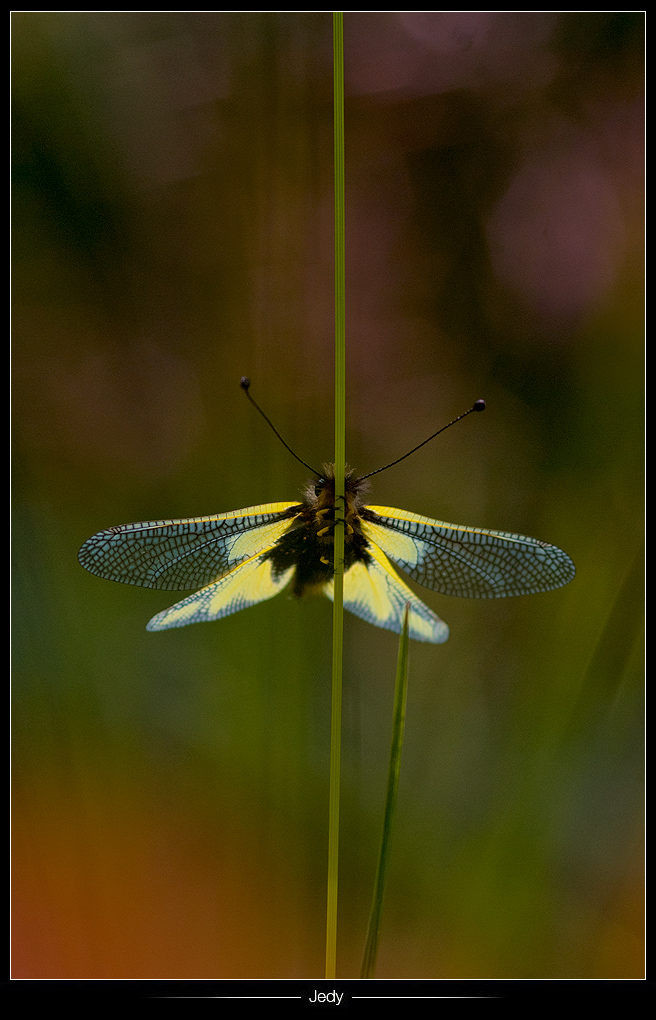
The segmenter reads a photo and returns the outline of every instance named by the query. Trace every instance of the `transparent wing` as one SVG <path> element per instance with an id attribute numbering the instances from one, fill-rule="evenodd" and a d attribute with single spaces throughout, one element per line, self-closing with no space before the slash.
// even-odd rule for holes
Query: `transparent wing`
<path id="1" fill-rule="evenodd" d="M 513 596 L 547 591 L 567 584 L 575 576 L 575 567 L 569 556 L 557 547 L 520 535 L 447 524 L 394 508 L 370 506 L 365 509 L 376 515 L 374 520 L 363 519 L 363 532 L 370 541 L 377 543 L 386 554 L 411 577 L 428 588 L 448 595 L 475 598 L 491 598 Z"/>
<path id="2" fill-rule="evenodd" d="M 398 576 L 384 553 L 371 541 L 368 550 L 373 560 L 371 564 L 355 563 L 346 573 L 344 579 L 344 605 L 346 609 L 370 623 L 401 634 L 406 603 L 410 603 L 409 622 L 409 636 L 415 640 L 442 644 L 450 634 L 447 625 L 414 595 Z M 332 600 L 334 596 L 332 581 L 324 586 L 324 592 Z"/>
<path id="3" fill-rule="evenodd" d="M 137 523 L 114 527 L 98 533 L 86 541 L 79 551 L 78 558 L 83 567 L 98 576 L 124 583 L 165 590 L 183 590 L 200 587 L 216 580 L 235 566 L 274 544 L 288 527 L 297 503 L 281 502 L 253 507 L 205 517 Z"/>
<path id="4" fill-rule="evenodd" d="M 217 620 L 275 596 L 285 587 L 294 571 L 293 567 L 277 577 L 273 575 L 271 562 L 258 554 L 235 567 L 222 578 L 154 616 L 147 625 L 147 630 L 155 631 L 184 626 L 189 624 Z"/>

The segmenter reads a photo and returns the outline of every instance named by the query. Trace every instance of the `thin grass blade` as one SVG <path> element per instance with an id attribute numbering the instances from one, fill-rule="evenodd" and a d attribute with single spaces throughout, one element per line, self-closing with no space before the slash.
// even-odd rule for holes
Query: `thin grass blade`
<path id="1" fill-rule="evenodd" d="M 325 977 L 332 980 L 336 974 L 339 820 L 341 757 L 341 735 L 343 635 L 345 421 L 345 213 L 344 190 L 344 76 L 343 53 L 343 12 L 333 12 L 334 92 L 334 179 L 335 201 L 335 500 L 333 643 L 332 676 L 328 862 L 326 950 Z"/>
<path id="2" fill-rule="evenodd" d="M 372 904 L 361 969 L 361 978 L 374 978 L 378 951 L 383 905 L 390 854 L 392 833 L 397 801 L 405 720 L 408 678 L 409 627 L 408 623 L 409 611 L 406 605 L 403 629 L 400 636 L 394 700 L 392 736 L 385 811 L 379 857 L 374 885 Z"/>

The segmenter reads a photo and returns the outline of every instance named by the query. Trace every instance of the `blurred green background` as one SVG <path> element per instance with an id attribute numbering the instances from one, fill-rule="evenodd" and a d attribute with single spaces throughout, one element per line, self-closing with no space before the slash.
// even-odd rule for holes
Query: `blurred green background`
<path id="1" fill-rule="evenodd" d="M 332 32 L 330 12 L 14 13 L 13 17 L 13 977 L 319 977 L 323 974 L 329 747 L 331 603 L 277 598 L 220 622 L 150 635 L 144 624 L 177 596 L 103 582 L 77 565 L 78 546 L 101 528 L 133 521 L 205 514 L 296 497 L 307 479 L 238 390 L 243 374 L 287 441 L 311 464 L 330 460 L 333 441 Z M 447 521 L 529 534 L 565 548 L 577 565 L 577 579 L 563 590 L 524 599 L 471 602 L 420 592 L 452 629 L 446 646 L 413 645 L 400 795 L 377 976 L 431 978 L 633 978 L 643 976 L 643 17 L 642 13 L 346 12 L 345 19 L 347 249 L 347 456 L 361 473 L 392 460 L 484 396 L 489 406 L 373 482 L 371 500 Z M 389 746 L 397 638 L 346 614 L 338 976 L 358 975 L 380 834 Z"/>

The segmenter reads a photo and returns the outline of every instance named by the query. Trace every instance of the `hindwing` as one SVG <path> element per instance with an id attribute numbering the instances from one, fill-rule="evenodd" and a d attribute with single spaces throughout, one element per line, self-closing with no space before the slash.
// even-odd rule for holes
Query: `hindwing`
<path id="1" fill-rule="evenodd" d="M 156 631 L 201 622 L 216 620 L 273 597 L 281 591 L 289 581 L 293 572 L 292 568 L 278 575 L 273 571 L 271 561 L 262 558 L 262 552 L 267 553 L 267 549 L 240 563 L 218 580 L 154 616 L 147 625 L 147 630 Z"/>
<path id="2" fill-rule="evenodd" d="M 344 576 L 344 607 L 354 614 L 374 625 L 398 633 L 402 632 L 405 607 L 409 604 L 409 636 L 416 640 L 435 643 L 441 643 L 447 640 L 449 633 L 448 626 L 417 597 L 395 572 L 386 556 L 373 540 L 368 543 L 369 559 L 367 563 L 357 562 L 348 569 Z M 332 600 L 334 596 L 334 582 L 330 581 L 323 589 L 326 595 Z"/>

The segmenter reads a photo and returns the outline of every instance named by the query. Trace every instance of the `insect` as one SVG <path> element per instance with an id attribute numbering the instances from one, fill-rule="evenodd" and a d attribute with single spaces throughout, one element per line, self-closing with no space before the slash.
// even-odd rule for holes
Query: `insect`
<path id="1" fill-rule="evenodd" d="M 287 588 L 297 597 L 316 590 L 333 597 L 333 537 L 335 526 L 335 483 L 333 467 L 325 466 L 321 474 L 301 461 L 314 475 L 300 501 L 271 503 L 210 516 L 138 523 L 109 528 L 88 539 L 79 551 L 79 563 L 90 572 L 107 579 L 162 590 L 200 589 L 152 618 L 146 628 L 155 631 L 219 619 L 270 598 Z M 543 592 L 565 585 L 574 577 L 575 567 L 569 556 L 557 547 L 522 535 L 448 524 L 403 510 L 366 503 L 367 479 L 386 467 L 364 476 L 346 473 L 344 521 L 344 608 L 374 625 L 401 633 L 405 608 L 409 603 L 409 634 L 415 640 L 438 643 L 448 640 L 448 626 L 409 589 L 392 564 L 424 586 L 447 595 L 474 598 L 495 598 Z M 252 402 L 291 453 L 299 460 L 249 394 L 249 379 L 240 382 Z M 447 425 L 392 464 L 404 459 L 444 429 Z M 479 400 L 471 409 L 449 424 L 486 405 Z"/>

